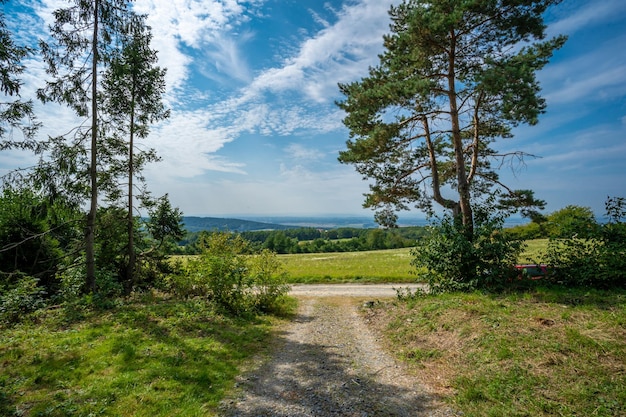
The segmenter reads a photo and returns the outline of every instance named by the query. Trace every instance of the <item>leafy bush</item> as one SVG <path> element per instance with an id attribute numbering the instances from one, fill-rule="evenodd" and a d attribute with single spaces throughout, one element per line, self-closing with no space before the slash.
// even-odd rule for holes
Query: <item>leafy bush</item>
<path id="1" fill-rule="evenodd" d="M 451 216 L 444 216 L 440 223 L 429 227 L 429 234 L 412 252 L 414 258 L 411 264 L 416 267 L 419 275 L 425 278 L 430 287 L 430 292 L 470 291 L 481 288 L 497 289 L 510 282 L 517 274 L 514 265 L 523 248 L 523 243 L 502 232 L 504 218 L 496 216 L 490 217 L 487 211 L 477 211 L 472 236 L 468 237 L 469 232 L 466 227 L 455 222 Z"/>
<path id="2" fill-rule="evenodd" d="M 575 237 L 564 239 L 552 239 L 547 249 L 546 258 L 552 272 L 548 277 L 552 282 L 560 285 L 605 288 L 626 286 L 626 224 L 622 221 L 626 216 L 626 200 L 622 198 L 608 198 L 606 204 L 608 222 L 598 228 L 595 234 L 588 238 L 581 238 Z"/>
<path id="3" fill-rule="evenodd" d="M 14 287 L 7 290 L 0 297 L 0 322 L 12 323 L 20 320 L 23 315 L 33 312 L 45 306 L 46 290 L 39 286 L 39 279 L 28 276 L 22 276 Z"/>
<path id="4" fill-rule="evenodd" d="M 249 243 L 237 234 L 221 233 L 211 233 L 203 236 L 201 244 L 203 248 L 202 254 L 196 259 L 189 261 L 185 272 L 176 274 L 168 279 L 168 288 L 175 294 L 186 297 L 199 296 L 206 297 L 229 314 L 240 315 L 257 311 L 266 311 L 272 309 L 278 299 L 288 291 L 289 287 L 285 284 L 286 276 L 278 259 L 274 253 L 266 250 L 255 256 L 247 255 Z"/>
<path id="5" fill-rule="evenodd" d="M 282 264 L 274 252 L 267 250 L 263 250 L 260 254 L 253 256 L 250 260 L 250 270 L 255 287 L 255 300 L 256 308 L 261 311 L 271 311 L 276 305 L 277 300 L 289 291 L 289 285 L 286 284 L 287 274 L 284 270 Z"/>

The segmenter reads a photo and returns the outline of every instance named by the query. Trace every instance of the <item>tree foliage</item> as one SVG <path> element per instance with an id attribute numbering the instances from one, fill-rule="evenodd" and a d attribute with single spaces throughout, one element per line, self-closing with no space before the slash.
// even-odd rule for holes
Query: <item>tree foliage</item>
<path id="1" fill-rule="evenodd" d="M 0 93 L 3 97 L 0 97 L 0 150 L 4 150 L 14 148 L 35 150 L 39 152 L 45 147 L 35 140 L 34 136 L 39 126 L 35 119 L 31 100 L 24 101 L 21 97 L 20 92 L 23 84 L 19 76 L 26 70 L 22 60 L 34 51 L 30 47 L 19 45 L 15 42 L 7 26 L 6 19 L 4 12 L 0 10 Z M 16 139 L 14 133 L 15 129 L 21 131 L 23 135 L 23 139 Z M 7 0 L 0 0 L 0 4 L 4 4 Z"/>
<path id="2" fill-rule="evenodd" d="M 38 97 L 44 102 L 57 102 L 68 106 L 80 117 L 90 118 L 90 122 L 87 128 L 77 128 L 70 137 L 72 145 L 68 146 L 63 138 L 57 138 L 51 142 L 58 146 L 51 154 L 67 160 L 66 149 L 78 148 L 82 161 L 87 162 L 88 166 L 62 165 L 66 169 L 64 174 L 82 179 L 84 171 L 88 173 L 88 185 L 83 186 L 88 193 L 89 209 L 86 221 L 85 245 L 87 286 L 94 292 L 96 288 L 95 241 L 97 212 L 99 195 L 98 191 L 101 181 L 108 178 L 107 174 L 99 178 L 98 172 L 107 173 L 105 168 L 97 166 L 103 162 L 99 156 L 105 145 L 107 134 L 106 127 L 100 118 L 101 104 L 97 94 L 101 87 L 98 75 L 103 68 L 109 65 L 113 53 L 119 46 L 135 15 L 131 10 L 129 0 L 75 0 L 67 7 L 53 11 L 54 21 L 50 28 L 50 42 L 42 41 L 40 46 L 47 73 L 53 78 L 46 82 L 46 86 L 38 91 Z M 54 178 L 56 164 L 47 163 L 41 171 L 46 179 Z"/>
<path id="3" fill-rule="evenodd" d="M 146 163 L 158 160 L 156 153 L 153 149 L 137 151 L 135 140 L 148 137 L 150 124 L 167 118 L 169 114 L 162 101 L 165 90 L 165 70 L 155 66 L 158 60 L 157 52 L 150 48 L 151 34 L 150 28 L 145 24 L 145 16 L 134 16 L 129 25 L 130 29 L 121 38 L 121 48 L 112 52 L 108 68 L 103 77 L 103 91 L 102 95 L 103 109 L 109 117 L 111 126 L 112 140 L 122 140 L 126 138 L 127 142 L 119 147 L 126 150 L 124 159 L 116 159 L 116 152 L 112 153 L 111 164 L 118 162 L 122 165 L 113 172 L 124 172 L 127 179 L 127 232 L 128 242 L 127 247 L 128 257 L 127 280 L 132 282 L 136 259 L 134 235 L 135 212 L 134 208 L 135 184 L 135 176 L 140 174 Z M 139 180 L 144 183 L 144 178 L 140 175 Z"/>
<path id="4" fill-rule="evenodd" d="M 593 223 L 594 227 L 589 228 L 589 219 L 583 216 L 584 221 L 578 225 L 581 229 L 581 234 L 565 234 L 564 238 L 555 238 L 551 239 L 546 255 L 548 265 L 551 271 L 548 278 L 551 282 L 559 285 L 601 288 L 626 287 L 626 221 L 626 199 L 622 197 L 608 197 L 606 203 L 607 222 L 601 225 Z M 565 212 L 580 212 L 570 206 Z M 577 215 L 573 220 L 581 220 Z M 587 211 L 582 209 L 583 215 Z M 572 231 L 566 227 L 565 231 Z"/>
<path id="5" fill-rule="evenodd" d="M 363 206 L 378 209 L 377 221 L 390 224 L 396 220 L 394 211 L 410 209 L 412 205 L 431 214 L 435 202 L 460 219 L 467 238 L 472 239 L 474 223 L 473 208 L 475 201 L 499 188 L 507 194 L 509 207 L 531 207 L 537 204 L 529 191 L 514 191 L 502 184 L 496 171 L 501 163 L 526 156 L 523 152 L 499 153 L 492 146 L 496 140 L 512 138 L 512 128 L 521 123 L 536 124 L 546 105 L 534 74 L 547 63 L 553 52 L 565 42 L 564 36 L 546 40 L 542 13 L 560 0 L 479 0 L 459 1 L 437 0 L 406 0 L 390 10 L 392 33 L 384 37 L 384 51 L 377 66 L 370 69 L 368 76 L 359 81 L 338 86 L 346 98 L 337 104 L 347 113 L 344 123 L 351 133 L 346 150 L 341 152 L 339 158 L 342 163 L 352 164 L 364 178 L 374 180 Z"/>

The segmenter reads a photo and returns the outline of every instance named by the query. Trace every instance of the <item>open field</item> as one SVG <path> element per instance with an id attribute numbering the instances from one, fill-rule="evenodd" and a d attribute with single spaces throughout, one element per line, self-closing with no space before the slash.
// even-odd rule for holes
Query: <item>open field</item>
<path id="1" fill-rule="evenodd" d="M 284 263 L 285 269 L 289 275 L 289 281 L 295 283 L 354 282 L 393 282 L 397 283 L 408 282 L 415 282 L 417 277 L 412 273 L 410 248 L 374 251 L 356 252 L 326 253 L 279 255 L 279 259 Z"/>
<path id="2" fill-rule="evenodd" d="M 415 273 L 415 269 L 411 264 L 412 257 L 410 248 L 356 252 L 314 253 L 278 255 L 279 259 L 283 262 L 290 283 L 341 283 L 350 282 L 373 283 L 404 283 L 417 282 L 418 278 Z M 519 263 L 536 262 L 542 262 L 540 254 L 546 249 L 549 239 L 538 239 L 526 242 L 528 246 L 526 250 L 520 257 Z M 190 256 L 176 256 L 172 259 L 185 260 Z"/>
<path id="3" fill-rule="evenodd" d="M 384 304 L 367 312 L 369 320 L 385 333 L 389 346 L 423 381 L 445 397 L 450 404 L 468 416 L 626 416 L 626 290 L 606 292 L 579 290 L 538 289 L 531 292 L 506 295 L 454 294 L 418 297 L 406 303 Z"/>

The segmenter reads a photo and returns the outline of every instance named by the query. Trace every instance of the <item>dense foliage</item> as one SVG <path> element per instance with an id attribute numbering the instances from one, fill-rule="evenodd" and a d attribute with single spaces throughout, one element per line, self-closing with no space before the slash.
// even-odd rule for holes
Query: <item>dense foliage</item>
<path id="1" fill-rule="evenodd" d="M 307 227 L 282 230 L 271 230 L 243 232 L 239 233 L 242 237 L 250 242 L 249 250 L 254 252 L 267 249 L 280 254 L 338 252 L 348 252 L 413 247 L 426 233 L 426 228 L 417 226 L 388 229 L 371 229 L 344 227 L 326 230 Z M 204 235 L 214 233 L 205 231 L 204 232 L 188 233 L 185 239 L 180 242 L 180 247 L 173 253 L 188 254 L 198 254 L 201 250 L 198 245 Z"/>
<path id="2" fill-rule="evenodd" d="M 186 266 L 179 265 L 179 272 L 167 278 L 166 289 L 180 296 L 187 297 L 199 296 L 210 300 L 228 313 L 239 315 L 253 312 L 274 310 L 282 296 L 289 290 L 281 264 L 276 257 L 275 253 L 265 250 L 253 256 L 246 255 L 250 252 L 247 241 L 237 234 L 219 232 L 203 235 L 200 244 L 202 252 L 198 257 L 188 261 Z"/>
<path id="3" fill-rule="evenodd" d="M 607 198 L 606 205 L 607 224 L 595 225 L 590 229 L 594 231 L 580 236 L 576 234 L 563 238 L 558 237 L 551 239 L 547 252 L 547 256 L 550 272 L 547 278 L 552 282 L 559 285 L 592 287 L 599 288 L 626 287 L 626 199 L 621 197 Z M 583 231 L 588 230 L 585 223 Z"/>
<path id="4" fill-rule="evenodd" d="M 412 263 L 428 284 L 431 292 L 470 291 L 478 289 L 496 290 L 510 285 L 517 273 L 514 267 L 523 248 L 523 243 L 502 232 L 504 218 L 490 216 L 488 210 L 476 211 L 476 221 L 471 241 L 467 239 L 467 232 L 462 225 L 455 224 L 455 219 L 448 215 L 429 228 L 430 233 L 413 251 L 414 259 Z"/>

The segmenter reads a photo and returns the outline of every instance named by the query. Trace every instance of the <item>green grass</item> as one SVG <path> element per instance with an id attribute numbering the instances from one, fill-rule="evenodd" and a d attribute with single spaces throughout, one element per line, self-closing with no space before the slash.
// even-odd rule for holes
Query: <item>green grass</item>
<path id="1" fill-rule="evenodd" d="M 279 259 L 282 261 L 289 276 L 289 281 L 293 283 L 355 282 L 379 283 L 386 282 L 400 283 L 405 282 L 415 282 L 417 277 L 413 272 L 414 268 L 410 264 L 412 258 L 409 248 L 400 249 L 358 252 L 301 254 L 279 255 Z"/>
<path id="2" fill-rule="evenodd" d="M 401 283 L 414 282 L 419 279 L 415 273 L 415 268 L 410 264 L 412 259 L 411 248 L 356 252 L 320 253 L 277 255 L 283 263 L 290 283 L 340 283 L 351 282 L 374 283 Z M 536 262 L 542 262 L 541 254 L 547 247 L 549 239 L 539 239 L 526 242 L 528 247 L 520 257 L 519 263 Z M 184 262 L 191 256 L 174 256 L 171 260 L 180 260 Z"/>
<path id="3" fill-rule="evenodd" d="M 549 239 L 533 239 L 525 242 L 527 246 L 525 250 L 520 257 L 519 262 L 522 263 L 540 263 L 545 262 L 544 255 L 549 243 Z"/>
<path id="4" fill-rule="evenodd" d="M 434 388 L 454 407 L 468 416 L 626 416 L 626 290 L 616 290 L 612 292 L 538 289 L 532 292 L 506 295 L 456 294 L 418 297 L 406 304 L 385 305 L 378 313 L 384 315 L 383 326 L 392 349 L 398 353 L 398 357 L 413 366 L 417 375 Z"/>
<path id="5" fill-rule="evenodd" d="M 271 336 L 273 319 L 268 317 L 251 320 L 227 318 L 215 313 L 205 303 L 198 301 L 179 301 L 153 297 L 134 301 L 107 311 L 69 312 L 63 309 L 44 313 L 35 321 L 0 330 L 0 416 L 66 416 L 70 415 L 97 416 L 216 416 L 219 402 L 233 385 L 240 366 L 251 355 L 263 348 Z"/>

